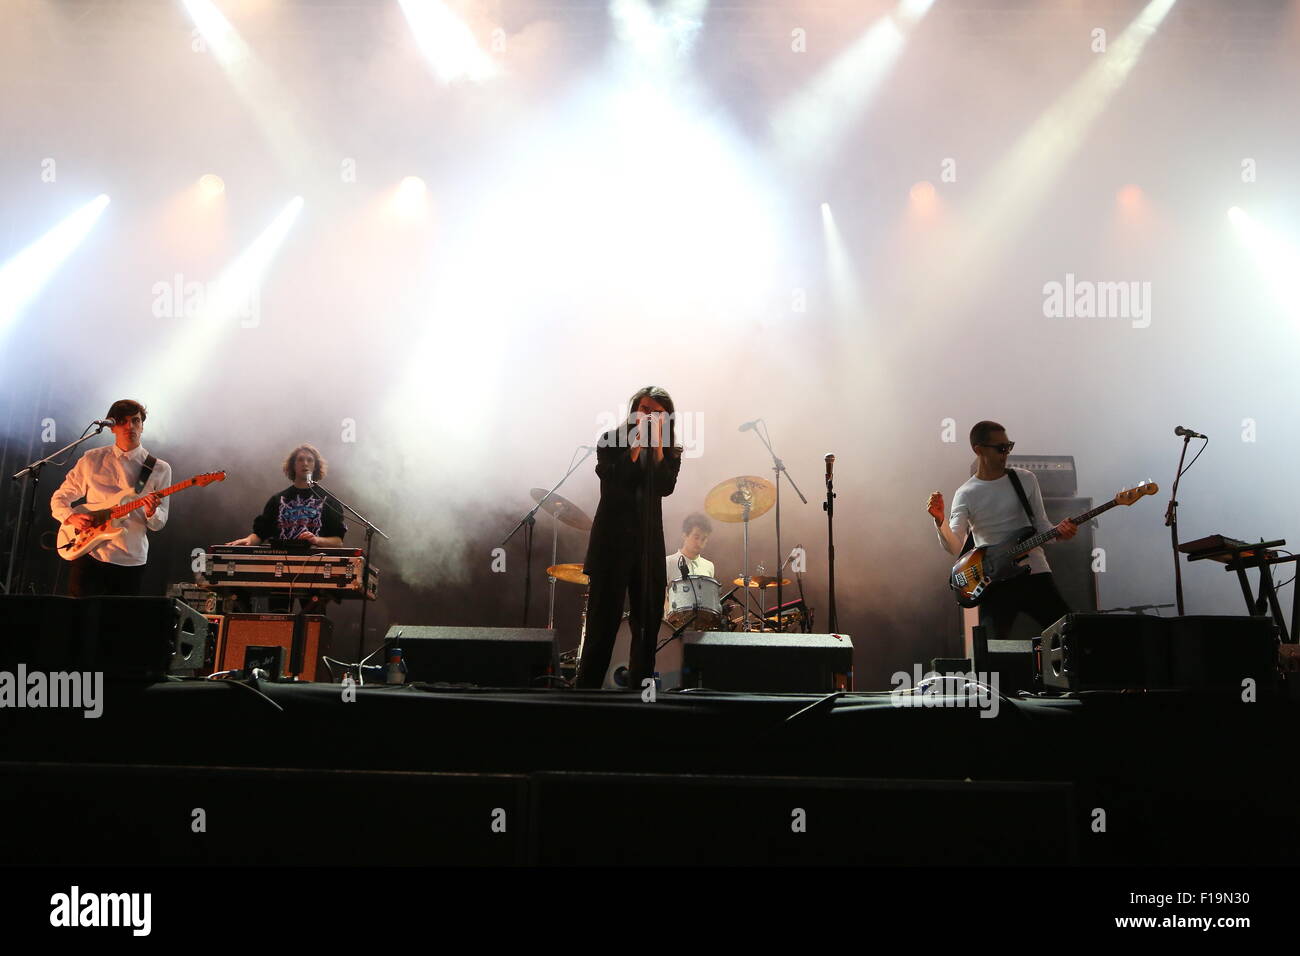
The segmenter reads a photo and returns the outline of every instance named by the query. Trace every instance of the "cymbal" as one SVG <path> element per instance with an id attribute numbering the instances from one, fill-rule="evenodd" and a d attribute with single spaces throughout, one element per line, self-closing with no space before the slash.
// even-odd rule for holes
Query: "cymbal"
<path id="1" fill-rule="evenodd" d="M 562 496 L 552 493 L 541 506 L 543 510 L 554 516 L 562 523 L 581 531 L 589 531 L 592 527 L 592 521 L 580 507 Z M 530 492 L 535 502 L 540 502 L 547 494 L 547 489 L 533 488 Z"/>
<path id="2" fill-rule="evenodd" d="M 587 586 L 590 582 L 589 577 L 583 573 L 583 565 L 579 563 L 549 566 L 546 573 L 557 580 Z"/>
<path id="3" fill-rule="evenodd" d="M 754 589 L 767 588 L 773 588 L 777 586 L 778 582 L 776 577 L 769 576 L 751 575 L 749 587 Z M 743 579 L 739 577 L 732 582 L 740 588 L 745 586 Z M 779 583 L 783 587 L 791 585 L 791 580 L 782 578 Z M 773 610 L 773 618 L 776 614 Z"/>
<path id="4" fill-rule="evenodd" d="M 725 522 L 741 522 L 745 520 L 744 503 L 749 500 L 749 519 L 752 520 L 766 513 L 776 502 L 776 489 L 772 482 L 757 476 L 738 476 L 722 481 L 709 491 L 705 500 L 704 510 L 712 517 Z"/>

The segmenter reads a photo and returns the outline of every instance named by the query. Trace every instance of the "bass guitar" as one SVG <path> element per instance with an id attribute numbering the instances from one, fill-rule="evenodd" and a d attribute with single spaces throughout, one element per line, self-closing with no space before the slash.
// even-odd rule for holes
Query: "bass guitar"
<path id="1" fill-rule="evenodd" d="M 1019 563 L 1029 552 L 1059 536 L 1059 531 L 1055 528 L 1037 534 L 1032 527 L 1025 527 L 1000 543 L 975 548 L 963 555 L 952 568 L 949 583 L 961 607 L 975 607 L 984 598 L 989 587 L 1003 581 L 1030 572 L 1030 567 Z M 1155 482 L 1142 482 L 1135 488 L 1119 492 L 1112 500 L 1070 519 L 1075 525 L 1080 525 L 1118 505 L 1128 506 L 1145 496 L 1156 494 L 1160 490 Z"/>
<path id="2" fill-rule="evenodd" d="M 73 512 L 88 514 L 94 519 L 94 523 L 80 530 L 65 522 L 59 529 L 56 550 L 59 556 L 70 561 L 75 560 L 105 541 L 121 535 L 125 529 L 123 519 L 132 511 L 145 505 L 145 496 L 137 498 L 128 493 L 121 500 L 119 504 L 111 508 L 91 510 L 79 505 Z M 155 492 L 159 497 L 165 497 L 187 488 L 202 486 L 226 479 L 225 471 L 198 475 Z"/>

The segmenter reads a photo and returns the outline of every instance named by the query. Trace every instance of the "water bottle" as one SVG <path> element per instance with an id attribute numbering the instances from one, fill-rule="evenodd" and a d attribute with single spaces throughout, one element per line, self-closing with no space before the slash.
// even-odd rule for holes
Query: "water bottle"
<path id="1" fill-rule="evenodd" d="M 387 664 L 385 670 L 386 684 L 405 684 L 407 670 L 400 647 L 394 647 L 389 651 Z"/>

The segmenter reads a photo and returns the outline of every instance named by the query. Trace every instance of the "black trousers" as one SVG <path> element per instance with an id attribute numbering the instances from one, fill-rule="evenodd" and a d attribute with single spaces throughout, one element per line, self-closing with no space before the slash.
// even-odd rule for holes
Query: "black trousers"
<path id="1" fill-rule="evenodd" d="M 980 624 L 987 628 L 989 639 L 1013 639 L 1013 625 L 1018 614 L 1023 613 L 1039 624 L 1038 632 L 1071 611 L 1056 586 L 1052 574 L 1048 573 L 1022 575 L 993 586 L 979 606 Z"/>
<path id="2" fill-rule="evenodd" d="M 132 566 L 122 566 L 100 561 L 88 555 L 84 555 L 72 562 L 69 570 L 68 595 L 75 597 L 114 596 L 139 596 L 146 565 Z"/>
<path id="3" fill-rule="evenodd" d="M 640 692 L 642 679 L 653 676 L 656 644 L 661 621 L 659 615 L 643 613 L 645 590 L 643 567 L 637 562 L 620 562 L 618 566 L 604 573 L 598 571 L 591 575 L 587 613 L 587 629 L 576 681 L 577 688 L 600 688 L 604 681 L 623 614 L 625 596 L 630 597 L 630 618 L 631 638 L 628 671 L 629 689 Z M 652 566 L 648 576 L 653 608 L 657 612 L 662 606 L 664 568 L 660 567 L 658 576 Z"/>

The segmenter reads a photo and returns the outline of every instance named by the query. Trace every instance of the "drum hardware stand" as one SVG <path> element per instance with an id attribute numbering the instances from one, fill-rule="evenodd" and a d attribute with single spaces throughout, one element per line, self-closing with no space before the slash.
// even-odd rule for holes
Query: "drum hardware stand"
<path id="1" fill-rule="evenodd" d="M 749 517 L 751 508 L 752 496 L 747 484 L 743 484 L 731 497 L 733 502 L 741 504 L 743 509 L 743 575 L 745 595 L 744 610 L 742 621 L 742 631 L 747 631 L 749 627 L 750 597 L 748 593 L 750 583 L 748 551 L 749 547 Z"/>
<path id="2" fill-rule="evenodd" d="M 523 626 L 527 628 L 531 595 L 531 573 L 533 529 L 535 524 L 535 515 L 549 497 L 556 492 L 573 473 L 595 451 L 594 447 L 580 445 L 578 450 L 587 450 L 582 458 L 572 464 L 564 475 L 518 522 L 497 547 L 504 547 L 520 528 L 527 525 L 528 529 L 525 534 L 526 564 L 524 591 Z M 554 583 L 552 579 L 552 613 L 553 615 Z"/>
<path id="3" fill-rule="evenodd" d="M 683 633 L 693 624 L 698 616 L 699 610 L 697 607 L 691 617 L 683 624 L 679 627 L 675 628 L 670 636 L 657 645 L 655 652 L 656 656 L 664 648 L 674 640 L 679 639 Z"/>
<path id="4" fill-rule="evenodd" d="M 359 640 L 358 645 L 358 659 L 364 650 L 367 608 L 371 599 L 369 595 L 369 574 L 373 536 L 376 532 L 388 541 L 392 539 L 378 528 L 349 504 L 309 477 L 308 483 L 314 495 L 318 488 L 328 498 L 332 498 L 365 525 L 366 533 L 361 585 L 361 599 L 362 603 Z"/>
<path id="5" fill-rule="evenodd" d="M 753 431 L 763 442 L 772 457 L 775 476 L 776 496 L 775 513 L 777 554 L 779 566 L 777 573 L 777 631 L 781 631 L 781 622 L 783 598 L 782 580 L 780 567 L 785 566 L 781 560 L 782 553 L 781 544 L 781 478 L 783 473 L 805 506 L 808 501 L 791 477 L 783 462 L 775 453 L 769 435 L 765 434 L 768 430 L 766 420 L 758 419 L 763 426 L 762 434 L 756 426 Z"/>
<path id="6" fill-rule="evenodd" d="M 3 592 L 9 594 L 21 593 L 26 583 L 27 549 L 27 537 L 34 520 L 35 506 L 42 468 L 64 453 L 70 451 L 91 438 L 98 436 L 106 428 L 102 424 L 88 426 L 82 436 L 42 459 L 30 463 L 10 477 L 14 481 L 22 481 L 30 476 L 30 482 L 25 482 L 21 489 L 17 523 L 15 527 Z M 31 496 L 24 509 L 22 494 L 26 492 L 28 483 L 31 487 Z M 15 584 L 15 567 L 21 568 Z"/>
<path id="7" fill-rule="evenodd" d="M 833 536 L 833 517 L 835 493 L 833 489 L 833 474 L 832 467 L 836 456 L 828 453 L 825 457 L 827 468 L 825 481 L 826 485 L 826 499 L 822 506 L 827 515 L 828 543 L 828 577 L 829 599 L 829 627 L 832 634 L 838 633 L 838 625 L 835 584 L 835 550 Z M 802 594 L 802 584 L 800 579 L 801 596 Z M 811 629 L 811 618 L 808 623 Z"/>

